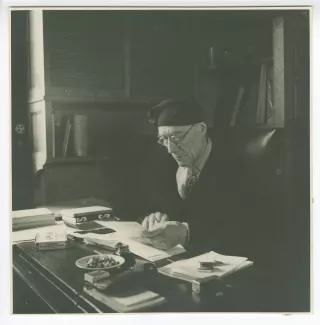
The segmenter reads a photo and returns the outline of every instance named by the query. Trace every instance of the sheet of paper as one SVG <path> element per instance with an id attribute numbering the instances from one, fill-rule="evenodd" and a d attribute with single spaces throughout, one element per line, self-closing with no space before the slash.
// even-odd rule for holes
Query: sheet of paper
<path id="1" fill-rule="evenodd" d="M 114 230 L 117 232 L 122 234 L 127 237 L 132 238 L 136 238 L 140 237 L 143 230 L 143 229 L 142 225 L 137 222 L 116 221 L 103 221 L 97 220 L 96 222 L 103 226 Z"/>
<path id="2" fill-rule="evenodd" d="M 123 305 L 127 306 L 131 306 L 143 303 L 154 299 L 159 297 L 159 294 L 146 290 L 142 288 L 135 288 L 130 291 L 126 292 L 126 295 L 118 296 L 113 297 L 117 300 L 117 301 Z"/>
<path id="3" fill-rule="evenodd" d="M 17 231 L 12 232 L 11 239 L 13 244 L 26 241 L 32 241 L 34 240 L 37 233 L 41 231 L 65 231 L 68 233 L 75 231 L 77 229 L 71 229 L 63 224 L 57 224 L 59 225 L 54 225 L 29 229 Z"/>
<path id="4" fill-rule="evenodd" d="M 160 250 L 155 248 L 151 246 L 140 243 L 133 239 L 126 238 L 122 237 L 121 241 L 129 246 L 130 251 L 139 256 L 148 260 L 152 262 L 163 259 L 168 258 L 174 255 L 180 254 L 186 251 L 185 250 L 182 245 L 180 245 L 168 250 Z"/>
<path id="5" fill-rule="evenodd" d="M 44 208 L 35 208 L 37 209 L 33 209 L 23 210 L 13 211 L 12 214 L 13 219 L 25 218 L 41 216 L 46 217 L 44 216 L 49 216 L 49 218 L 52 214 L 52 211 L 48 209 Z"/>
<path id="6" fill-rule="evenodd" d="M 116 232 L 109 234 L 99 234 L 89 233 L 81 236 L 90 242 L 94 242 L 100 245 L 105 245 L 106 247 L 113 248 L 120 242 L 129 246 L 130 251 L 135 254 L 152 262 L 170 257 L 185 252 L 184 246 L 179 245 L 171 249 L 166 251 L 157 249 L 151 246 L 140 243 L 133 239 L 128 237 L 126 232 Z"/>
<path id="7" fill-rule="evenodd" d="M 220 277 L 224 276 L 235 270 L 243 264 L 248 259 L 244 257 L 229 256 L 221 255 L 212 251 L 208 253 L 185 260 L 178 261 L 171 264 L 165 267 L 168 270 L 174 274 L 185 275 L 194 277 L 199 279 L 203 279 L 209 277 L 211 278 L 215 276 Z M 220 266 L 215 267 L 213 271 L 205 271 L 199 270 L 200 262 L 210 262 L 217 261 L 226 263 Z"/>

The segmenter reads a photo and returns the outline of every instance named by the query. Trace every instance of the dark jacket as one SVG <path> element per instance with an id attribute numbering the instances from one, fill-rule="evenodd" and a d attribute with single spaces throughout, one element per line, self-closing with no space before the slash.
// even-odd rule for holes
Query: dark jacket
<path id="1" fill-rule="evenodd" d="M 214 138 L 211 153 L 197 181 L 188 197 L 184 201 L 179 195 L 176 182 L 176 173 L 178 166 L 171 156 L 167 155 L 161 162 L 157 158 L 158 168 L 152 169 L 148 177 L 144 202 L 147 209 L 146 214 L 158 211 L 165 213 L 169 216 L 170 220 L 174 220 L 188 223 L 190 228 L 190 239 L 188 249 L 200 253 L 211 249 L 223 254 L 246 256 L 258 262 L 264 260 L 275 242 L 272 219 L 275 217 L 273 199 L 268 190 L 268 186 L 263 184 L 266 175 L 259 160 L 249 161 L 244 155 L 221 144 L 219 138 Z"/>
<path id="2" fill-rule="evenodd" d="M 209 250 L 214 250 L 218 253 L 243 256 L 253 259 L 256 263 L 264 262 L 268 263 L 278 249 L 277 233 L 281 235 L 283 230 L 281 223 L 281 210 L 278 203 L 283 201 L 281 196 L 276 192 L 277 188 L 274 184 L 274 167 L 272 161 L 274 154 L 252 156 L 244 154 L 243 144 L 238 141 L 238 136 L 216 133 L 211 137 L 212 143 L 211 154 L 189 196 L 184 200 L 180 197 L 177 189 L 176 178 L 177 164 L 164 148 L 157 146 L 144 150 L 149 153 L 135 163 L 131 160 L 130 168 L 121 169 L 121 177 L 127 180 L 126 184 L 118 184 L 119 190 L 118 199 L 114 200 L 118 216 L 124 220 L 142 218 L 153 212 L 159 211 L 168 214 L 170 219 L 189 223 L 190 229 L 190 239 L 188 250 L 197 253 L 202 253 Z M 252 138 L 251 134 L 246 138 Z M 123 174 L 126 170 L 127 176 Z"/>

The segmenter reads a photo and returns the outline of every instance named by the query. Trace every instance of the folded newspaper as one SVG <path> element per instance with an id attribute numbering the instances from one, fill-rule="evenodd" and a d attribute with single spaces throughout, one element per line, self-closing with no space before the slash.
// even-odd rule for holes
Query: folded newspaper
<path id="1" fill-rule="evenodd" d="M 189 259 L 177 261 L 158 269 L 159 273 L 175 278 L 192 282 L 192 281 L 205 282 L 209 281 L 213 279 L 219 279 L 225 276 L 229 275 L 242 269 L 250 266 L 254 263 L 245 257 L 241 257 L 222 255 L 212 251 L 209 252 Z M 204 269 L 200 266 L 205 263 L 212 263 L 214 266 L 210 269 Z"/>

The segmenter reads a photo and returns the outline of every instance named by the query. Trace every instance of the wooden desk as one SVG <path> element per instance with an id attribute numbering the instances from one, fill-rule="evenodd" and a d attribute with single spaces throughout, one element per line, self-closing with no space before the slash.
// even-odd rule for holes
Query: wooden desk
<path id="1" fill-rule="evenodd" d="M 67 250 L 43 251 L 35 251 L 32 242 L 13 245 L 13 285 L 14 313 L 113 313 L 112 309 L 88 296 L 83 291 L 84 279 L 84 272 L 76 267 L 75 261 L 80 258 L 93 253 L 92 249 L 80 243 L 73 243 Z M 252 267 L 229 277 L 225 281 L 233 286 L 231 288 L 216 280 L 198 295 L 193 294 L 190 284 L 163 276 L 155 271 L 143 274 L 141 285 L 146 288 L 159 293 L 167 299 L 167 303 L 154 310 L 148 310 L 148 312 L 214 312 L 265 311 L 267 305 L 261 309 L 261 304 L 258 304 L 257 288 L 254 281 L 256 269 Z M 264 294 L 260 290 L 260 297 Z"/>

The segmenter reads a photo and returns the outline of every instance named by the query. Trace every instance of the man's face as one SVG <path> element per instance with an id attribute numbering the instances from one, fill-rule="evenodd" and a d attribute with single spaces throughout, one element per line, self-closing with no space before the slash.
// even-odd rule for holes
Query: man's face
<path id="1" fill-rule="evenodd" d="M 158 127 L 158 133 L 159 143 L 165 146 L 174 159 L 175 159 L 179 166 L 185 167 L 192 166 L 199 154 L 203 147 L 204 142 L 206 137 L 206 127 L 204 123 L 197 123 L 197 124 L 185 126 L 162 126 Z"/>

